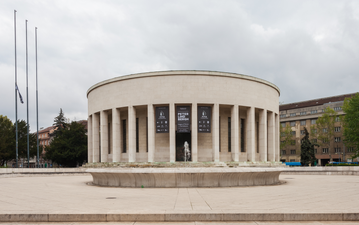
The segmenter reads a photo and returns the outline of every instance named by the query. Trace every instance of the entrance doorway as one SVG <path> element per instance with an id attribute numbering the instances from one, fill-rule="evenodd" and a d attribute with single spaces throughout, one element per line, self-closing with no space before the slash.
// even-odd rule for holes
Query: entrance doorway
<path id="1" fill-rule="evenodd" d="M 189 145 L 190 152 L 191 153 L 191 133 L 177 133 L 176 131 L 176 161 L 184 161 L 184 145 L 185 141 L 187 141 Z M 190 158 L 186 161 L 191 161 L 192 159 L 192 154 L 191 154 L 190 154 Z"/>

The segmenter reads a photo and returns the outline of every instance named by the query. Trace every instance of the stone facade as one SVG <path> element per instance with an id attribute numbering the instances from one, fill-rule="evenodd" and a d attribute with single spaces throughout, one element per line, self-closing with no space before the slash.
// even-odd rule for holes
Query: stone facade
<path id="1" fill-rule="evenodd" d="M 190 143 L 191 161 L 195 162 L 220 161 L 251 161 L 272 162 L 279 161 L 279 88 L 264 80 L 249 76 L 239 74 L 208 71 L 164 71 L 135 74 L 113 78 L 94 85 L 87 91 L 88 103 L 88 162 L 173 162 L 181 160 L 178 156 L 183 139 Z M 188 106 L 190 110 L 190 131 L 187 135 L 177 133 L 177 106 Z M 211 111 L 211 133 L 203 133 L 199 132 L 197 112 L 199 106 L 209 106 Z M 156 107 L 169 107 L 169 133 L 156 133 Z"/>

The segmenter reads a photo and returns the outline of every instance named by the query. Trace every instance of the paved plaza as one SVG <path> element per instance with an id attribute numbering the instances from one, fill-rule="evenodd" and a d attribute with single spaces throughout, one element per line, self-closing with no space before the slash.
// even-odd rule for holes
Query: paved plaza
<path id="1" fill-rule="evenodd" d="M 359 193 L 359 176 L 291 175 L 281 175 L 279 180 L 287 182 L 281 185 L 226 188 L 120 188 L 102 187 L 86 185 L 92 181 L 91 175 L 75 176 L 67 176 L 53 175 L 51 176 L 33 176 L 0 178 L 0 214 L 114 214 L 118 213 L 125 214 L 159 214 L 172 213 L 176 214 L 197 213 L 208 215 L 218 213 L 240 213 L 255 214 L 278 213 L 305 213 L 309 214 L 318 213 L 328 213 L 329 218 L 331 214 L 346 213 L 359 213 L 358 199 Z M 272 224 L 268 222 L 243 223 L 213 223 L 216 224 Z M 354 224 L 345 222 L 336 222 L 335 224 Z M 200 224 L 200 223 L 174 223 L 172 224 Z M 117 223 L 121 224 L 133 224 L 135 223 Z"/>
<path id="2" fill-rule="evenodd" d="M 279 225 L 334 225 L 355 225 L 359 224 L 359 222 L 351 222 L 347 221 L 343 222 L 333 221 L 328 221 L 322 222 L 318 221 L 310 222 L 312 221 L 293 222 L 269 221 L 247 221 L 243 222 L 94 222 L 90 223 L 84 222 L 79 222 L 65 223 L 61 222 L 29 223 L 0 223 L 0 225 L 39 225 L 96 225 Z"/>

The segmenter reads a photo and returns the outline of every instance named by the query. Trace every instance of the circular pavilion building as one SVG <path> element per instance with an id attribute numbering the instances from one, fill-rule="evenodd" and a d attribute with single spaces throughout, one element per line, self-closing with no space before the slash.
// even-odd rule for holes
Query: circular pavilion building
<path id="1" fill-rule="evenodd" d="M 180 70 L 182 71 L 171 71 L 151 72 L 127 75 L 103 81 L 94 85 L 87 90 L 88 106 L 88 162 L 173 162 L 185 160 L 184 147 L 186 141 L 190 150 L 186 160 L 197 162 L 208 162 L 251 161 L 270 162 L 279 161 L 279 88 L 270 82 L 250 76 L 232 73 L 208 71 Z"/>

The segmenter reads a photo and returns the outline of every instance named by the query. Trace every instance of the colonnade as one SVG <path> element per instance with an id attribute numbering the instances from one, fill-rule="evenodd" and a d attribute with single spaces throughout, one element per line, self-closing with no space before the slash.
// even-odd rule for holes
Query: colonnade
<path id="1" fill-rule="evenodd" d="M 147 107 L 147 146 L 148 153 L 147 162 L 155 162 L 156 147 L 155 110 L 156 105 L 152 104 L 142 106 L 129 106 L 105 110 L 89 115 L 88 122 L 88 162 L 108 162 L 109 148 L 112 149 L 112 162 L 122 162 L 122 151 L 123 145 L 121 125 L 121 113 L 127 114 L 127 125 L 128 135 L 126 141 L 128 141 L 128 162 L 137 162 L 136 157 L 136 107 Z M 279 161 L 279 119 L 277 113 L 264 109 L 257 108 L 252 106 L 228 105 L 224 105 L 231 108 L 230 116 L 231 118 L 231 142 L 232 161 L 239 161 L 244 158 L 240 156 L 246 155 L 246 161 L 259 161 L 264 162 L 271 161 Z M 202 161 L 198 159 L 198 148 L 202 144 L 198 142 L 198 132 L 197 109 L 198 105 L 212 106 L 212 122 L 211 126 L 212 140 L 212 159 L 215 163 L 220 161 L 220 126 L 219 122 L 220 112 L 220 104 L 216 103 L 212 104 L 203 104 L 194 103 L 181 105 L 191 105 L 191 153 L 193 162 Z M 169 110 L 169 162 L 176 162 L 176 125 L 175 103 L 169 103 Z M 240 142 L 240 122 L 241 118 L 245 118 L 245 152 L 241 151 Z M 109 123 L 109 114 L 112 114 L 112 118 L 111 123 Z M 240 115 L 240 111 L 245 111 L 245 115 Z M 111 135 L 112 141 L 108 140 Z M 258 128 L 256 130 L 256 124 L 258 124 Z M 141 127 L 138 129 L 146 129 Z"/>

